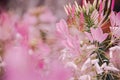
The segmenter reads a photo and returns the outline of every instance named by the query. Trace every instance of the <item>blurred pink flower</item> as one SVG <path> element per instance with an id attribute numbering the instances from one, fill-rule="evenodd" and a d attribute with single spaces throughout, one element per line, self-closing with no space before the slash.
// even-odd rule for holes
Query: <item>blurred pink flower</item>
<path id="1" fill-rule="evenodd" d="M 20 21 L 17 21 L 14 26 L 15 26 L 15 28 L 16 34 L 15 32 L 16 36 L 16 39 L 14 40 L 18 40 L 18 44 L 28 45 L 29 41 L 29 31 L 30 25 L 28 23 Z"/>
<path id="2" fill-rule="evenodd" d="M 16 30 L 20 35 L 26 39 L 28 39 L 28 32 L 29 28 L 28 30 L 29 25 L 27 23 L 21 22 L 20 21 L 16 23 L 15 26 Z"/>
<path id="3" fill-rule="evenodd" d="M 63 65 L 59 60 L 55 59 L 54 59 L 50 62 L 49 63 L 49 67 L 48 65 L 49 70 L 47 74 L 44 78 L 43 80 L 69 80 L 72 75 L 71 69 L 68 68 L 64 66 Z"/>
<path id="4" fill-rule="evenodd" d="M 46 44 L 41 42 L 38 42 L 35 46 L 34 54 L 32 55 L 40 56 L 38 57 L 43 58 L 49 55 L 51 51 L 50 47 Z"/>
<path id="5" fill-rule="evenodd" d="M 0 14 L 0 40 L 2 40 L 3 41 L 12 39 L 14 35 L 14 25 L 12 24 L 14 24 L 12 19 L 10 15 L 4 12 Z"/>
<path id="6" fill-rule="evenodd" d="M 52 13 L 50 10 L 47 9 L 40 15 L 39 16 L 40 21 L 45 22 L 51 23 L 56 22 L 56 18 L 57 19 Z"/>
<path id="7" fill-rule="evenodd" d="M 31 60 L 29 53 L 28 55 L 28 50 L 25 46 L 19 45 L 9 45 L 11 46 L 7 46 L 5 54 L 4 60 L 6 64 L 5 68 L 6 70 L 6 74 L 5 72 L 6 79 L 4 80 L 35 80 L 33 79 L 38 80 L 42 79 L 40 78 L 40 73 L 36 72 L 38 71 L 34 69 L 36 68 L 35 64 L 36 65 L 34 61 L 36 60 L 32 59 Z"/>
<path id="8" fill-rule="evenodd" d="M 91 28 L 90 32 L 91 30 L 91 33 L 85 32 L 85 34 L 86 34 L 88 38 L 91 42 L 96 41 L 100 43 L 102 42 L 107 38 L 108 34 L 107 33 L 103 33 L 102 29 L 99 27 L 95 29 L 93 28 Z"/>
<path id="9" fill-rule="evenodd" d="M 31 25 L 35 25 L 37 22 L 37 18 L 33 15 L 28 12 L 25 14 L 24 14 L 23 18 L 23 22 L 25 22 Z"/>

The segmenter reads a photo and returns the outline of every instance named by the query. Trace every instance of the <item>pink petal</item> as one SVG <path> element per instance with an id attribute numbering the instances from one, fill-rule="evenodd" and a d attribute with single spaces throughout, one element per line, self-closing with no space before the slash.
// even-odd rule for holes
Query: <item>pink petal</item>
<path id="1" fill-rule="evenodd" d="M 101 0 L 99 10 L 99 14 L 101 14 L 103 9 L 103 5 Z"/>
<path id="2" fill-rule="evenodd" d="M 91 28 L 91 34 L 93 38 L 94 41 L 97 41 L 101 43 L 102 42 L 107 38 L 108 34 L 103 34 L 103 32 L 101 28 L 99 27 L 95 29 L 93 28 Z"/>
<path id="3" fill-rule="evenodd" d="M 106 33 L 102 35 L 99 41 L 101 43 L 102 42 L 107 38 L 108 34 Z"/>
<path id="4" fill-rule="evenodd" d="M 119 11 L 116 15 L 116 24 L 120 26 L 120 13 Z"/>
<path id="5" fill-rule="evenodd" d="M 57 31 L 61 34 L 61 35 L 66 36 L 69 34 L 68 27 L 66 22 L 63 18 L 61 21 L 60 19 L 60 22 L 56 24 Z"/>
<path id="6" fill-rule="evenodd" d="M 99 37 L 98 36 L 100 35 L 99 30 L 98 28 L 94 29 L 95 28 L 91 28 L 91 33 L 94 40 L 97 41 Z"/>
<path id="7" fill-rule="evenodd" d="M 97 41 L 101 43 L 102 42 L 107 38 L 108 34 L 107 33 L 103 34 L 103 32 L 101 28 L 100 27 L 96 28 L 98 29 L 97 34 L 98 32 Z"/>
<path id="8" fill-rule="evenodd" d="M 86 35 L 91 42 L 93 42 L 93 38 L 91 34 L 87 32 L 85 32 Z"/>
<path id="9" fill-rule="evenodd" d="M 110 17 L 110 21 L 112 26 L 112 28 L 115 24 L 116 19 L 115 20 L 116 16 L 115 18 L 115 14 L 112 10 Z"/>
<path id="10" fill-rule="evenodd" d="M 111 9 L 111 11 L 113 11 L 115 3 L 115 0 L 112 0 Z"/>
<path id="11" fill-rule="evenodd" d="M 72 8 L 72 17 L 74 17 L 75 13 L 75 5 L 73 5 Z"/>

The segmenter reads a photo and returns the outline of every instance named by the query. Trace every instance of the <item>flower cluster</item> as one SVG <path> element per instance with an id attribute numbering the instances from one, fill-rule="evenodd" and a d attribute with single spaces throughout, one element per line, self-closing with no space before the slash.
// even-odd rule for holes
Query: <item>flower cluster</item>
<path id="1" fill-rule="evenodd" d="M 60 55 L 61 53 L 60 59 L 62 60 L 66 67 L 68 67 L 72 68 L 73 72 L 73 76 L 69 79 L 72 80 L 120 80 L 120 52 L 119 54 L 120 48 L 120 33 L 119 35 L 120 29 L 120 12 L 117 13 L 113 11 L 114 4 L 114 0 L 94 0 L 93 4 L 88 1 L 88 2 L 85 0 L 83 0 L 83 5 L 81 6 L 77 4 L 77 2 L 74 3 L 76 4 L 72 6 L 69 4 L 64 7 L 68 17 L 67 21 L 63 20 L 63 19 L 58 23 L 56 24 L 57 32 L 58 35 L 61 43 L 62 43 L 64 48 L 61 50 Z"/>
<path id="2" fill-rule="evenodd" d="M 67 80 L 70 76 L 70 71 L 69 69 L 62 66 L 63 65 L 58 58 L 57 51 L 59 48 L 54 46 L 60 45 L 55 42 L 56 38 L 54 32 L 55 34 L 55 28 L 56 18 L 49 9 L 43 6 L 44 7 L 41 6 L 27 11 L 21 15 L 16 14 L 15 12 L 7 11 L 1 11 L 0 16 L 0 80 Z"/>

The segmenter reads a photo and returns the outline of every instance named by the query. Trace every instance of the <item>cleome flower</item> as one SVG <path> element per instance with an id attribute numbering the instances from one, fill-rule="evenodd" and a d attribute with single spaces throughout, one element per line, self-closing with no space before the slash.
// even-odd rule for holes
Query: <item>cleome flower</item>
<path id="1" fill-rule="evenodd" d="M 65 46 L 61 49 L 65 50 L 66 48 L 66 52 L 65 53 L 61 53 L 63 63 L 68 67 L 72 67 L 73 69 L 73 75 L 70 80 L 118 80 L 120 79 L 119 75 L 120 76 L 119 72 L 120 72 L 119 54 L 120 42 L 120 33 L 119 35 L 120 29 L 120 12 L 118 13 L 116 13 L 113 11 L 114 5 L 115 0 L 94 0 L 93 3 L 88 2 L 90 1 L 84 0 L 82 5 L 78 5 L 76 1 L 75 4 L 73 6 L 69 4 L 64 7 L 68 17 L 66 21 L 62 19 L 56 26 L 57 27 L 57 31 L 60 37 L 60 42 Z M 74 35 L 70 33 L 75 33 Z M 71 54 L 71 53 L 75 53 L 76 54 Z M 76 34 L 79 33 L 81 34 Z M 83 37 L 84 35 L 84 39 Z"/>

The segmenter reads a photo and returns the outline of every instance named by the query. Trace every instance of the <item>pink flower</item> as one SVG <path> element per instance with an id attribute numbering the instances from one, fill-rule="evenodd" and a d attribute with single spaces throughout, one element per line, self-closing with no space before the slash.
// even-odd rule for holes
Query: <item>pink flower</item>
<path id="1" fill-rule="evenodd" d="M 30 58 L 30 55 L 28 53 L 28 48 L 27 50 L 26 46 L 18 45 L 17 46 L 12 44 L 13 45 L 7 46 L 5 53 L 5 55 L 4 60 L 6 64 L 5 68 L 6 72 L 5 71 L 5 76 L 7 76 L 5 80 L 35 80 L 33 79 L 38 80 L 42 79 L 41 78 L 40 72 L 39 74 L 36 69 L 36 64 L 34 63 L 37 63 L 33 61 L 36 61 L 32 58 Z M 40 61 L 39 65 L 40 63 L 40 65 L 42 69 L 42 64 Z"/>
<path id="2" fill-rule="evenodd" d="M 48 23 L 46 22 L 51 23 L 52 23 L 56 21 L 57 18 L 54 16 L 50 10 L 46 9 L 46 11 L 39 16 L 40 21 Z"/>
<path id="3" fill-rule="evenodd" d="M 37 18 L 33 15 L 28 12 L 25 14 L 24 14 L 23 18 L 23 22 L 25 22 L 31 25 L 33 25 L 37 23 Z"/>
<path id="4" fill-rule="evenodd" d="M 78 35 L 73 35 L 75 36 L 70 35 L 70 33 L 66 22 L 64 22 L 66 21 L 62 19 L 59 23 L 56 24 L 57 30 L 57 31 L 59 34 L 60 37 L 61 35 L 63 45 L 73 53 L 80 53 L 80 44 L 79 46 L 80 42 L 79 44 L 79 39 Z"/>
<path id="5" fill-rule="evenodd" d="M 27 39 L 28 37 L 28 24 L 23 22 L 17 22 L 15 25 L 16 31 L 20 34 L 22 34 L 20 35 Z"/>
<path id="6" fill-rule="evenodd" d="M 116 68 L 120 69 L 120 46 L 115 46 L 113 47 L 112 47 L 108 50 L 110 50 L 109 54 L 110 56 L 110 60 L 114 65 Z"/>
<path id="7" fill-rule="evenodd" d="M 29 33 L 29 25 L 27 23 L 20 21 L 18 22 L 13 26 L 15 26 L 16 34 L 16 41 L 18 41 L 18 43 L 23 44 L 24 44 L 28 45 Z"/>
<path id="8" fill-rule="evenodd" d="M 65 37 L 69 35 L 68 25 L 67 24 L 65 20 L 63 19 L 61 19 L 59 23 L 56 24 L 57 32 L 61 35 L 65 36 Z"/>
<path id="9" fill-rule="evenodd" d="M 50 63 L 49 61 L 49 65 L 48 68 L 49 66 L 49 71 L 48 72 L 44 78 L 44 79 L 41 80 L 69 80 L 72 75 L 72 73 L 71 69 L 67 68 L 64 66 L 63 65 L 59 60 L 55 59 L 53 59 Z"/>
<path id="10" fill-rule="evenodd" d="M 12 39 L 14 35 L 14 30 L 13 21 L 10 15 L 8 15 L 8 14 L 4 12 L 0 14 L 0 40 L 2 40 L 3 41 Z"/>
<path id="11" fill-rule="evenodd" d="M 107 33 L 103 33 L 102 29 L 99 27 L 95 29 L 93 28 L 91 28 L 90 32 L 91 30 L 91 33 L 85 32 L 85 34 L 86 34 L 88 38 L 91 42 L 96 41 L 100 43 L 102 42 L 107 38 L 108 34 Z"/>
<path id="12" fill-rule="evenodd" d="M 116 26 L 120 26 L 120 12 L 118 12 L 115 16 L 115 12 L 114 14 L 113 10 L 110 16 L 110 19 L 112 27 Z"/>
<path id="13" fill-rule="evenodd" d="M 116 13 L 112 12 L 110 17 L 111 27 L 110 26 L 111 32 L 112 32 L 114 36 L 119 37 L 120 37 L 120 33 L 119 35 L 120 29 L 120 12 L 115 15 L 115 14 Z"/>

